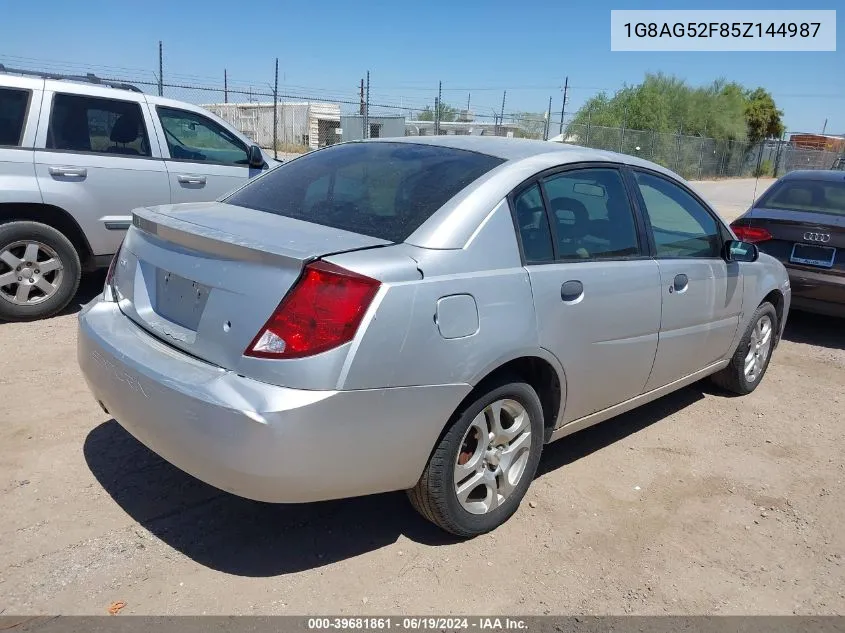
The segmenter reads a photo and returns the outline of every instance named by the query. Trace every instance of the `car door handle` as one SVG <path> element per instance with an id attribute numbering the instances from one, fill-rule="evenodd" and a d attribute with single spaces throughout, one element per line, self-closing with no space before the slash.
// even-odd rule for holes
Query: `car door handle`
<path id="1" fill-rule="evenodd" d="M 176 176 L 179 183 L 183 184 L 194 185 L 206 185 L 206 176 L 188 175 L 181 174 Z"/>
<path id="2" fill-rule="evenodd" d="M 582 282 L 575 280 L 569 280 L 562 284 L 561 289 L 561 299 L 566 303 L 572 304 L 578 302 L 583 298 L 584 290 Z"/>
<path id="3" fill-rule="evenodd" d="M 685 292 L 689 285 L 689 281 L 687 275 L 683 274 L 677 274 L 673 280 L 673 284 L 669 286 L 669 292 L 672 293 L 674 292 L 681 293 Z"/>
<path id="4" fill-rule="evenodd" d="M 83 167 L 59 166 L 50 166 L 48 170 L 51 176 L 55 177 L 78 178 L 85 178 L 87 175 L 87 169 Z"/>

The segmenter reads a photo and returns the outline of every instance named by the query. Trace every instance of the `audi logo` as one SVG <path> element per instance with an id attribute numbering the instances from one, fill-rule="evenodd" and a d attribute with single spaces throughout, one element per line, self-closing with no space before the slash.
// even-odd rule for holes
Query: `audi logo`
<path id="1" fill-rule="evenodd" d="M 825 243 L 829 242 L 831 238 L 830 234 L 813 232 L 805 232 L 802 238 L 806 241 L 810 241 L 814 242 Z"/>

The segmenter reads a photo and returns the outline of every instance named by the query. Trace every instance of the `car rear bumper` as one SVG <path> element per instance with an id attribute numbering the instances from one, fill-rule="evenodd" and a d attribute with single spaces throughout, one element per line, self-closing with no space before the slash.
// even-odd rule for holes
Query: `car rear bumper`
<path id="1" fill-rule="evenodd" d="M 171 463 L 208 484 L 240 496 L 268 502 L 305 502 L 362 495 L 412 487 L 416 482 L 445 423 L 471 388 L 467 385 L 440 385 L 352 391 L 312 391 L 284 388 L 252 380 L 195 359 L 155 339 L 122 314 L 116 304 L 97 299 L 83 308 L 79 318 L 78 363 L 95 398 L 134 437 Z"/>
<path id="2" fill-rule="evenodd" d="M 797 310 L 802 310 L 837 316 L 845 316 L 845 277 L 836 276 L 828 272 L 821 272 L 811 271 L 801 268 L 795 268 L 787 265 L 792 293 L 792 307 Z"/>

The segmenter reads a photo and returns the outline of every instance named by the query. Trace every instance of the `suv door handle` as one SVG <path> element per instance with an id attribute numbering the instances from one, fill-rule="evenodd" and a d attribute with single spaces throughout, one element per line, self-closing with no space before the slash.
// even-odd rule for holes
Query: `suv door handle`
<path id="1" fill-rule="evenodd" d="M 206 176 L 191 175 L 187 175 L 181 174 L 177 176 L 178 182 L 182 184 L 197 185 L 206 185 Z"/>
<path id="2" fill-rule="evenodd" d="M 681 273 L 676 275 L 673 281 L 673 284 L 669 286 L 669 292 L 671 293 L 675 292 L 682 293 L 688 288 L 689 281 L 687 275 Z"/>
<path id="3" fill-rule="evenodd" d="M 562 284 L 561 289 L 561 299 L 566 303 L 570 303 L 570 304 L 578 302 L 583 297 L 584 289 L 582 282 L 575 280 L 570 280 Z"/>
<path id="4" fill-rule="evenodd" d="M 51 176 L 57 177 L 78 178 L 85 178 L 87 175 L 87 169 L 83 167 L 61 166 L 50 166 L 48 170 Z"/>

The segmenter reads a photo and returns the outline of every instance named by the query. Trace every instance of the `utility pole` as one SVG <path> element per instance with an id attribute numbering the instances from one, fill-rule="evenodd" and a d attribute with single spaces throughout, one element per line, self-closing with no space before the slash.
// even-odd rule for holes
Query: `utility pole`
<path id="1" fill-rule="evenodd" d="M 826 117 L 825 119 L 821 133 L 823 135 L 825 134 L 827 123 L 828 125 L 828 120 Z"/>
<path id="2" fill-rule="evenodd" d="M 467 103 L 466 114 L 466 120 L 469 121 L 470 119 L 470 105 L 471 93 L 468 93 Z"/>
<path id="3" fill-rule="evenodd" d="M 278 144 L 277 140 L 278 124 L 278 77 L 279 61 L 276 57 L 275 62 L 274 98 L 273 125 L 273 137 L 274 159 L 278 161 Z"/>
<path id="4" fill-rule="evenodd" d="M 501 112 L 499 119 L 499 121 L 497 127 L 497 129 L 499 125 L 503 125 L 503 121 L 505 104 L 507 91 L 505 90 L 503 93 L 503 97 L 502 101 Z M 496 131 L 496 135 L 498 135 L 498 128 Z"/>
<path id="5" fill-rule="evenodd" d="M 228 103 L 228 88 L 227 73 L 227 69 L 224 68 L 224 103 Z"/>
<path id="6" fill-rule="evenodd" d="M 162 41 L 159 41 L 159 79 L 158 92 L 159 96 L 163 96 L 163 48 Z"/>
<path id="7" fill-rule="evenodd" d="M 561 112 L 561 118 L 559 130 L 559 134 L 563 134 L 564 119 L 565 111 L 565 107 L 567 102 L 568 94 L 568 75 L 565 79 L 565 83 L 563 92 L 563 96 Z"/>
<path id="8" fill-rule="evenodd" d="M 369 129 L 369 107 L 370 85 L 370 71 L 367 71 L 366 80 L 366 87 L 365 110 L 364 116 L 365 134 L 365 138 L 370 138 Z"/>
<path id="9" fill-rule="evenodd" d="M 435 110 L 435 134 L 439 136 L 441 129 L 440 125 L 441 121 L 442 97 L 442 81 L 440 81 L 438 89 L 437 106 Z"/>

